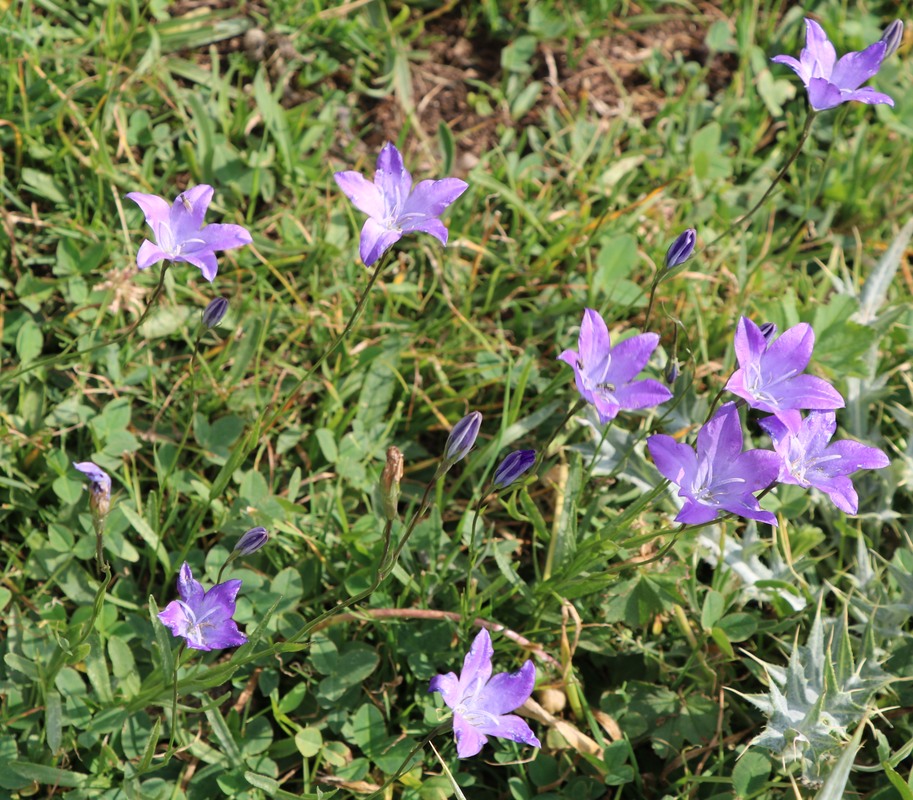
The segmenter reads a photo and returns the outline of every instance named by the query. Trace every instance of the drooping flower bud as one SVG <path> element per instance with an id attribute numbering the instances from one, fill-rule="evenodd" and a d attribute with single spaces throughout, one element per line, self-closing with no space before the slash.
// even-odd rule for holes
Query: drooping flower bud
<path id="1" fill-rule="evenodd" d="M 233 553 L 239 556 L 247 556 L 252 554 L 262 548 L 269 541 L 269 535 L 267 530 L 263 527 L 258 526 L 250 529 L 241 536 L 233 549 Z"/>
<path id="2" fill-rule="evenodd" d="M 673 385 L 678 378 L 680 373 L 679 361 L 674 358 L 669 361 L 664 376 L 664 378 L 667 384 Z"/>
<path id="3" fill-rule="evenodd" d="M 671 269 L 683 263 L 689 259 L 694 251 L 696 240 L 696 229 L 687 229 L 677 237 L 668 250 L 665 257 L 665 269 Z"/>
<path id="4" fill-rule="evenodd" d="M 382 474 L 380 487 L 385 517 L 386 521 L 392 521 L 397 518 L 397 505 L 400 492 L 400 482 L 404 473 L 404 462 L 403 455 L 397 447 L 391 445 L 386 452 L 386 463 Z"/>
<path id="5" fill-rule="evenodd" d="M 885 51 L 883 60 L 888 58 L 896 52 L 902 42 L 904 27 L 902 20 L 898 19 L 892 22 L 885 30 L 880 40 L 885 43 Z"/>
<path id="6" fill-rule="evenodd" d="M 112 482 L 110 476 L 93 462 L 73 462 L 73 466 L 89 478 L 90 484 L 90 507 L 97 526 L 104 521 L 110 507 L 110 499 Z"/>
<path id="7" fill-rule="evenodd" d="M 492 479 L 492 484 L 495 489 L 507 488 L 532 467 L 536 459 L 536 450 L 518 450 L 510 453 L 505 457 L 497 468 Z"/>
<path id="8" fill-rule="evenodd" d="M 483 414 L 477 411 L 473 411 L 460 420 L 452 429 L 445 446 L 444 463 L 448 468 L 465 457 L 470 451 L 474 445 L 480 429 Z"/>
<path id="9" fill-rule="evenodd" d="M 223 319 L 227 311 L 229 304 L 227 299 L 220 297 L 215 297 L 207 306 L 202 313 L 202 324 L 206 327 L 211 329 L 217 326 Z"/>

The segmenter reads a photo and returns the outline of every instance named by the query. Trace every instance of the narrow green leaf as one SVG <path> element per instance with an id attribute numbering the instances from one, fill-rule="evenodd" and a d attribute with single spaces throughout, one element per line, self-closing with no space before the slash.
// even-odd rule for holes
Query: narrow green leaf
<path id="1" fill-rule="evenodd" d="M 52 753 L 56 753 L 60 748 L 62 740 L 62 706 L 60 694 L 56 690 L 52 690 L 47 693 L 45 704 L 45 722 L 46 740 L 48 747 Z"/>

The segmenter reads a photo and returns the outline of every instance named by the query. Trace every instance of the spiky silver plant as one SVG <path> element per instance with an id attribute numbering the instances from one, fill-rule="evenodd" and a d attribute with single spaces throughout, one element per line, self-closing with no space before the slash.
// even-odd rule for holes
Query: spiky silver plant
<path id="1" fill-rule="evenodd" d="M 812 785 L 821 784 L 850 738 L 852 729 L 866 714 L 874 697 L 894 679 L 885 673 L 875 659 L 871 628 L 853 650 L 846 611 L 838 618 L 822 619 L 820 602 L 805 646 L 795 644 L 785 669 L 756 659 L 763 665 L 769 678 L 770 685 L 768 694 L 741 695 L 767 715 L 767 726 L 748 745 L 766 748 L 778 755 L 785 765 L 801 761 L 803 780 Z"/>

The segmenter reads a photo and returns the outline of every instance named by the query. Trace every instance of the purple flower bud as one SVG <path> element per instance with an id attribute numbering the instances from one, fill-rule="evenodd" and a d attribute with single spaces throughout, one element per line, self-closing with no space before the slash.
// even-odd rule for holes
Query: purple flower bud
<path id="1" fill-rule="evenodd" d="M 206 327 L 211 329 L 219 325 L 226 314 L 229 304 L 227 299 L 220 297 L 215 297 L 207 306 L 202 313 L 202 324 Z"/>
<path id="2" fill-rule="evenodd" d="M 507 488 L 532 467 L 536 459 L 536 450 L 519 450 L 512 452 L 505 457 L 497 468 L 492 479 L 493 486 L 497 489 Z"/>
<path id="3" fill-rule="evenodd" d="M 902 20 L 898 19 L 892 22 L 885 30 L 880 40 L 885 43 L 885 52 L 882 60 L 886 59 L 895 53 L 902 42 L 904 27 Z"/>
<path id="4" fill-rule="evenodd" d="M 689 259 L 694 251 L 696 240 L 696 229 L 688 229 L 679 235 L 669 248 L 665 257 L 665 268 L 670 269 L 680 265 Z"/>
<path id="5" fill-rule="evenodd" d="M 444 461 L 448 468 L 465 457 L 470 451 L 474 445 L 480 429 L 483 414 L 477 411 L 473 411 L 460 420 L 452 429 L 445 446 Z"/>
<path id="6" fill-rule="evenodd" d="M 676 359 L 672 359 L 667 366 L 666 371 L 664 376 L 666 383 L 670 385 L 674 384 L 679 376 L 680 372 L 678 361 Z"/>
<path id="7" fill-rule="evenodd" d="M 262 548 L 269 541 L 269 535 L 267 530 L 263 527 L 254 527 L 245 532 L 239 539 L 232 551 L 240 556 L 245 556 L 250 555 Z"/>
<path id="8" fill-rule="evenodd" d="M 761 333 L 768 344 L 769 345 L 772 339 L 777 334 L 777 325 L 771 322 L 761 323 L 759 327 Z"/>

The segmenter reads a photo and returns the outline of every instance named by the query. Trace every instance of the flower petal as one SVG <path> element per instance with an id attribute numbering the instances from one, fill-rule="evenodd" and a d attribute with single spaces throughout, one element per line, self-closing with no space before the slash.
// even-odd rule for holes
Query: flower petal
<path id="1" fill-rule="evenodd" d="M 165 626 L 169 628 L 174 636 L 184 636 L 190 623 L 187 617 L 184 607 L 177 601 L 171 601 L 157 616 Z"/>
<path id="2" fill-rule="evenodd" d="M 761 509 L 756 498 L 749 494 L 747 494 L 740 498 L 727 498 L 720 502 L 720 508 L 744 518 L 753 519 L 768 524 L 777 525 L 776 517 L 770 512 Z"/>
<path id="3" fill-rule="evenodd" d="M 409 218 L 414 217 L 418 220 L 429 217 L 439 217 L 447 207 L 466 191 L 468 184 L 464 181 L 454 178 L 446 178 L 438 180 L 424 180 L 419 182 L 407 197 L 400 211 L 398 224 L 406 230 L 411 230 Z"/>
<path id="4" fill-rule="evenodd" d="M 579 333 L 578 346 L 579 356 L 582 363 L 584 373 L 595 382 L 599 381 L 605 372 L 607 363 L 612 353 L 610 338 L 606 323 L 597 311 L 586 308 Z"/>
<path id="5" fill-rule="evenodd" d="M 220 622 L 211 628 L 207 627 L 201 631 L 201 644 L 193 644 L 188 638 L 188 646 L 203 650 L 221 649 L 243 645 L 248 641 L 247 636 L 239 630 L 236 622 L 232 618 Z"/>
<path id="6" fill-rule="evenodd" d="M 252 243 L 251 234 L 242 226 L 235 224 L 209 224 L 196 233 L 196 238 L 202 242 L 201 247 L 214 251 L 232 249 Z M 184 253 L 196 251 L 185 249 Z"/>
<path id="7" fill-rule="evenodd" d="M 394 244 L 403 236 L 402 232 L 398 230 L 390 230 L 384 227 L 372 218 L 368 218 L 362 227 L 360 242 L 360 256 L 365 266 L 371 266 Z"/>
<path id="8" fill-rule="evenodd" d="M 606 381 L 616 386 L 627 383 L 633 379 L 646 365 L 659 342 L 659 336 L 654 333 L 644 333 L 629 338 L 615 345 L 612 351 L 611 363 L 606 375 Z"/>
<path id="9" fill-rule="evenodd" d="M 715 464 L 719 462 L 723 463 L 732 461 L 741 454 L 743 442 L 743 435 L 737 408 L 733 402 L 728 402 L 719 408 L 712 417 L 699 431 L 697 435 L 696 447 L 697 457 L 699 461 L 709 460 Z"/>
<path id="10" fill-rule="evenodd" d="M 759 327 L 751 320 L 743 316 L 738 322 L 734 340 L 734 348 L 740 368 L 745 369 L 750 365 L 758 362 L 767 350 L 767 342 Z"/>
<path id="11" fill-rule="evenodd" d="M 540 742 L 531 729 L 526 721 L 516 715 L 510 714 L 497 717 L 495 722 L 480 724 L 477 729 L 484 735 L 505 738 L 509 740 L 536 747 L 541 747 Z"/>
<path id="12" fill-rule="evenodd" d="M 523 705 L 530 696 L 535 685 L 536 675 L 535 666 L 531 660 L 527 660 L 518 671 L 510 673 L 505 672 L 494 675 L 488 682 L 476 698 L 473 705 L 490 714 L 498 716 L 508 713 Z"/>
<path id="13" fill-rule="evenodd" d="M 210 251 L 200 251 L 200 252 L 177 256 L 173 259 L 176 261 L 182 261 L 192 264 L 201 270 L 204 278 L 210 282 L 214 280 L 218 270 L 218 264 L 215 255 Z"/>
<path id="14" fill-rule="evenodd" d="M 804 82 L 806 75 L 805 69 L 799 61 L 793 57 L 788 55 L 779 55 L 771 58 L 771 61 L 775 63 L 783 64 L 791 68 Z"/>
<path id="15" fill-rule="evenodd" d="M 837 508 L 850 515 L 855 515 L 858 510 L 858 495 L 850 479 L 845 476 L 836 476 L 826 481 L 816 482 L 812 485 L 828 495 Z"/>
<path id="16" fill-rule="evenodd" d="M 460 702 L 459 679 L 455 673 L 452 672 L 444 674 L 439 674 L 433 677 L 429 684 L 429 692 L 439 692 L 441 695 L 446 705 L 452 709 Z"/>
<path id="17" fill-rule="evenodd" d="M 203 224 L 203 220 L 214 193 L 213 186 L 202 184 L 186 190 L 177 196 L 170 210 L 169 217 L 169 223 L 176 245 L 180 245 L 184 241 L 195 237 L 199 232 Z"/>
<path id="18" fill-rule="evenodd" d="M 765 366 L 765 372 L 776 374 L 793 370 L 800 372 L 806 368 L 811 358 L 815 340 L 815 335 L 811 326 L 806 323 L 798 323 L 785 331 L 768 346 L 764 360 L 775 367 Z"/>
<path id="19" fill-rule="evenodd" d="M 683 484 L 690 483 L 696 471 L 697 464 L 695 451 L 687 444 L 677 442 L 670 436 L 662 434 L 658 434 L 648 437 L 647 444 L 649 452 L 657 468 L 662 475 L 680 488 Z"/>
<path id="20" fill-rule="evenodd" d="M 836 51 L 823 29 L 816 21 L 806 18 L 806 45 L 801 54 L 801 61 L 809 71 L 809 78 L 815 78 L 819 77 L 830 78 L 836 59 Z"/>
<path id="21" fill-rule="evenodd" d="M 617 388 L 614 394 L 621 408 L 628 409 L 640 409 L 653 407 L 670 400 L 673 396 L 668 388 L 654 379 L 644 379 Z"/>
<path id="22" fill-rule="evenodd" d="M 156 245 L 148 239 L 144 240 L 138 252 L 136 261 L 138 269 L 144 269 L 159 261 L 170 258 L 169 256 Z"/>
<path id="23" fill-rule="evenodd" d="M 178 592 L 182 600 L 192 607 L 202 601 L 205 593 L 200 582 L 196 581 L 193 577 L 192 571 L 188 563 L 184 562 L 179 572 L 177 583 Z"/>
<path id="24" fill-rule="evenodd" d="M 483 627 L 473 641 L 465 658 L 459 680 L 461 696 L 464 700 L 468 697 L 478 694 L 491 677 L 492 669 L 493 646 L 488 631 Z"/>
<path id="25" fill-rule="evenodd" d="M 207 591 L 195 611 L 198 617 L 206 617 L 206 621 L 217 624 L 231 617 L 235 612 L 235 600 L 242 584 L 241 579 L 232 579 L 214 586 Z"/>
<path id="26" fill-rule="evenodd" d="M 438 219 L 425 219 L 403 227 L 403 232 L 425 232 L 437 238 L 442 244 L 446 246 L 448 241 L 448 230 L 444 224 Z"/>
<path id="27" fill-rule="evenodd" d="M 384 145 L 378 157 L 374 183 L 379 187 L 384 203 L 384 211 L 383 218 L 388 219 L 398 217 L 405 205 L 412 188 L 412 178 L 410 173 L 405 169 L 401 154 L 393 144 L 389 142 Z"/>
<path id="28" fill-rule="evenodd" d="M 841 92 L 839 88 L 824 78 L 812 78 L 807 85 L 810 104 L 814 110 L 819 111 L 827 110 L 835 107 L 851 99 L 849 95 Z"/>
<path id="29" fill-rule="evenodd" d="M 863 87 L 849 94 L 845 99 L 847 100 L 861 102 L 867 104 L 885 104 L 894 107 L 894 101 L 889 95 L 876 91 L 868 87 Z"/>
<path id="30" fill-rule="evenodd" d="M 837 62 L 830 76 L 830 81 L 842 90 L 855 90 L 878 72 L 886 51 L 886 43 L 879 40 L 860 52 L 850 52 L 841 57 Z"/>
<path id="31" fill-rule="evenodd" d="M 136 203 L 141 209 L 148 224 L 155 229 L 156 225 L 168 221 L 171 206 L 161 197 L 154 195 L 136 192 L 126 194 L 126 198 Z"/>
<path id="32" fill-rule="evenodd" d="M 764 410 L 774 411 L 780 409 L 813 409 L 824 410 L 844 407 L 845 403 L 843 398 L 831 384 L 824 380 L 815 376 L 802 374 L 774 385 L 770 389 L 770 393 L 775 396 L 777 408 L 768 408 Z M 755 408 L 763 408 L 763 404 L 756 404 Z"/>
<path id="33" fill-rule="evenodd" d="M 341 190 L 359 211 L 379 220 L 384 219 L 384 203 L 380 188 L 374 183 L 369 181 L 360 173 L 353 171 L 343 171 L 334 174 L 334 179 Z"/>
<path id="34" fill-rule="evenodd" d="M 460 758 L 467 758 L 477 755 L 487 741 L 487 737 L 485 736 L 465 719 L 461 714 L 455 713 L 453 717 L 453 729 L 456 743 L 457 753 Z"/>
<path id="35" fill-rule="evenodd" d="M 685 494 L 686 490 L 682 489 L 679 493 L 679 497 L 684 497 L 685 501 L 683 507 L 675 518 L 675 522 L 680 522 L 688 524 L 703 524 L 718 518 L 721 508 L 700 503 Z"/>
<path id="36" fill-rule="evenodd" d="M 890 460 L 886 454 L 878 448 L 867 446 L 852 440 L 842 440 L 833 444 L 828 450 L 829 454 L 833 453 L 840 456 L 841 460 L 840 467 L 840 474 L 849 474 L 860 469 L 881 469 L 890 465 Z"/>

